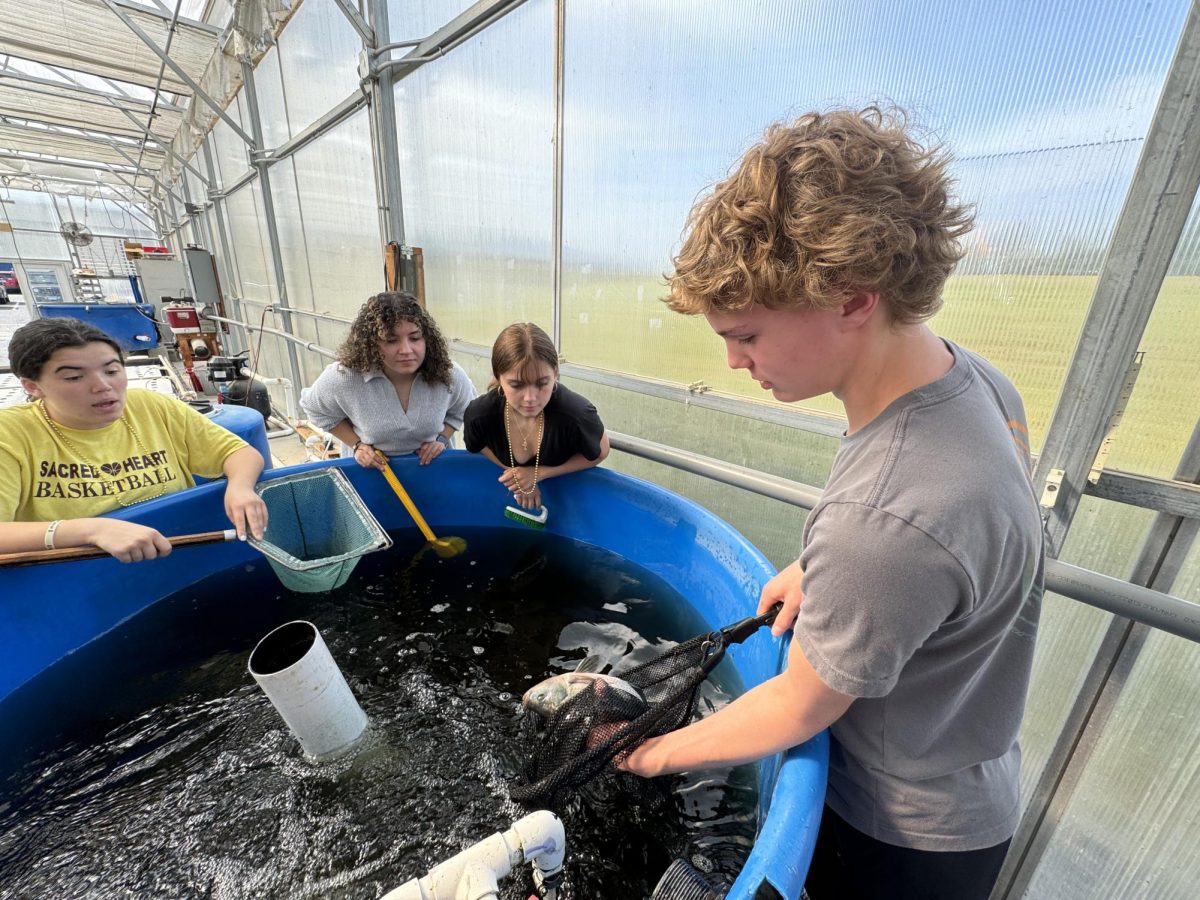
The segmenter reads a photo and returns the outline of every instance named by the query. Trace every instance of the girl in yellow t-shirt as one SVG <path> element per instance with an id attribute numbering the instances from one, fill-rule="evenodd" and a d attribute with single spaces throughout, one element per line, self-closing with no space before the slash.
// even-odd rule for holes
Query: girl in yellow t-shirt
<path id="1" fill-rule="evenodd" d="M 9 344 L 10 365 L 33 401 L 0 411 L 0 553 L 94 544 L 126 563 L 168 554 L 172 547 L 157 529 L 100 515 L 195 485 L 193 475 L 226 476 L 225 511 L 241 539 L 249 532 L 260 538 L 267 523 L 266 507 L 253 489 L 264 463 L 259 451 L 174 398 L 143 390 L 127 391 L 127 378 L 119 345 L 104 332 L 75 319 L 38 319 L 17 330 Z"/>

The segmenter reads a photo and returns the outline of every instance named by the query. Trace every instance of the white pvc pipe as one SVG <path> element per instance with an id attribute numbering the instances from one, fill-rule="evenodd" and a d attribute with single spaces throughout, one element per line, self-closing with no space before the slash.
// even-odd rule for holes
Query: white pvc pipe
<path id="1" fill-rule="evenodd" d="M 244 366 L 240 371 L 241 375 L 259 382 L 265 385 L 279 385 L 283 387 L 285 398 L 285 406 L 289 424 L 296 422 L 299 418 L 298 408 L 296 404 L 294 386 L 291 380 L 285 377 L 264 377 Z"/>
<path id="2" fill-rule="evenodd" d="M 524 861 L 534 865 L 534 881 L 539 888 L 547 882 L 552 886 L 563 865 L 566 850 L 565 831 L 560 819 L 551 812 L 540 809 L 515 822 L 508 831 L 494 834 L 434 867 L 423 877 L 411 880 L 385 894 L 381 900 L 492 900 L 498 896 L 498 882 Z"/>
<path id="3" fill-rule="evenodd" d="M 248 665 L 249 671 L 274 705 L 309 757 L 319 761 L 330 758 L 350 749 L 363 734 L 368 721 L 315 626 L 308 621 L 293 621 L 276 628 L 262 639 L 251 654 Z"/>

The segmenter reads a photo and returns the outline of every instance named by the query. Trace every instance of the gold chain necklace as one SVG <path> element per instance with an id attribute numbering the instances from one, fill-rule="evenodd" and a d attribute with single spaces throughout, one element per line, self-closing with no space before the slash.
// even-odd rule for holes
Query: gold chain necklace
<path id="1" fill-rule="evenodd" d="M 102 466 L 98 466 L 90 459 L 71 441 L 50 416 L 44 398 L 39 401 L 39 406 L 43 416 L 51 430 L 66 447 L 78 457 L 80 461 L 88 463 L 96 473 L 105 471 Z M 134 440 L 137 447 L 145 457 L 150 455 L 139 434 L 126 417 L 124 410 L 119 420 L 125 427 Z M 165 495 L 168 489 L 164 486 L 157 493 L 132 503 L 126 503 L 119 494 L 114 494 L 118 505 L 125 508 Z M 115 485 L 116 481 L 108 482 Z"/>
<path id="2" fill-rule="evenodd" d="M 519 493 L 524 496 L 528 496 L 534 493 L 537 487 L 540 458 L 540 452 L 544 430 L 544 410 L 538 414 L 538 434 L 535 451 L 533 478 L 532 484 L 528 490 L 523 489 L 516 473 L 517 467 L 513 450 L 509 412 L 509 405 L 506 400 L 504 410 L 504 417 L 506 432 L 509 448 L 510 466 L 514 471 L 514 482 Z M 524 449 L 528 449 L 526 444 Z"/>

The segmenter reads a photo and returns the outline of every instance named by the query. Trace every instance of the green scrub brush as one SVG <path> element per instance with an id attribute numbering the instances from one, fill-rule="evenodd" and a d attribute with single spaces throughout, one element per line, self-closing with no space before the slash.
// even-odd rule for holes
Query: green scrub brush
<path id="1" fill-rule="evenodd" d="M 503 510 L 505 516 L 528 527 L 536 529 L 544 529 L 548 516 L 548 509 L 544 504 L 535 512 L 510 505 Z"/>

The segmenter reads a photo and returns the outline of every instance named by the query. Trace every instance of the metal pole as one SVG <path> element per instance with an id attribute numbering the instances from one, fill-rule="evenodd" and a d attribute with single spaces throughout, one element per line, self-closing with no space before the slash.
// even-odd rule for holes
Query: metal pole
<path id="1" fill-rule="evenodd" d="M 373 146 L 379 174 L 377 190 L 383 215 L 383 245 L 393 241 L 404 247 L 405 243 L 401 178 L 399 159 L 393 79 L 390 69 L 381 72 L 369 71 L 366 75 L 370 80 L 371 107 L 375 132 Z M 387 0 L 368 0 L 368 10 L 376 44 L 385 43 L 390 39 L 390 26 Z M 368 47 L 368 64 L 373 68 Z M 402 285 L 407 289 L 413 289 L 412 285 Z"/>
<path id="2" fill-rule="evenodd" d="M 255 331 L 265 334 L 270 334 L 281 338 L 288 342 L 289 347 L 299 346 L 330 359 L 336 359 L 337 355 L 335 351 L 326 348 L 314 342 L 305 341 L 292 334 L 273 328 L 251 324 L 224 317 L 206 313 L 201 316 L 212 321 L 229 323 L 240 327 L 247 331 Z"/>
<path id="3" fill-rule="evenodd" d="M 1046 589 L 1168 632 L 1200 644 L 1200 606 L 1169 594 L 1100 574 L 1048 558 L 1046 570 Z M 710 478 L 806 509 L 812 509 L 821 493 L 819 488 L 748 469 L 687 451 L 610 431 L 608 435 L 612 447 L 640 457 Z"/>
<path id="4" fill-rule="evenodd" d="M 369 48 L 376 44 L 376 35 L 372 28 L 362 17 L 358 9 L 346 0 L 333 0 L 360 36 L 364 45 Z"/>
<path id="5" fill-rule="evenodd" d="M 252 165 L 258 170 L 263 204 L 263 216 L 267 231 L 269 248 L 274 269 L 282 325 L 290 332 L 293 326 L 291 317 L 288 313 L 289 306 L 281 248 L 270 180 L 269 165 L 262 151 L 254 150 L 251 154 Z M 248 59 L 244 57 L 240 60 L 244 85 L 243 92 L 255 147 L 261 147 L 263 139 L 261 123 L 256 93 L 253 68 Z M 293 384 L 299 386 L 304 384 L 295 347 L 289 342 L 287 349 Z"/>
<path id="6" fill-rule="evenodd" d="M 555 114 L 552 246 L 552 294 L 551 337 L 555 346 L 562 351 L 562 248 L 563 236 L 564 128 L 565 18 L 565 0 L 556 0 L 555 11 Z"/>
<path id="7" fill-rule="evenodd" d="M 210 189 L 209 196 L 216 221 L 220 253 L 217 257 L 218 266 L 227 291 L 233 291 L 235 285 L 241 294 L 241 286 L 236 274 L 236 263 L 227 234 L 225 218 L 225 196 Z M 200 149 L 203 156 L 204 164 L 211 184 L 216 185 L 218 180 L 210 146 L 211 134 L 202 143 Z M 243 314 L 240 303 L 230 292 L 229 297 L 235 315 L 239 316 Z M 244 330 L 241 334 L 241 350 L 249 346 Z"/>
<path id="8" fill-rule="evenodd" d="M 1058 556 L 1084 490 L 1087 479 L 1118 404 L 1123 384 L 1186 221 L 1200 181 L 1200 49 L 1200 4 L 1194 1 L 1186 21 L 1122 211 L 1111 237 L 1092 301 L 1038 460 L 1033 480 L 1040 495 L 1053 472 L 1063 474 L 1048 516 L 1047 531 L 1050 556 Z"/>
<path id="9" fill-rule="evenodd" d="M 1120 602 L 1102 607 L 1115 614 L 1070 709 L 1033 792 L 1028 810 L 1012 843 L 1018 850 L 1010 853 L 997 883 L 1005 886 L 1002 898 L 1023 897 L 1050 843 L 1123 691 L 1128 677 L 1153 626 L 1187 638 L 1185 616 L 1195 614 L 1195 603 L 1164 609 L 1157 604 L 1146 607 Z M 1154 598 L 1170 592 L 1200 529 L 1200 520 L 1160 513 L 1150 527 L 1129 582 L 1151 588 Z M 1198 422 L 1174 476 L 1177 480 L 1200 484 L 1200 426 Z"/>

